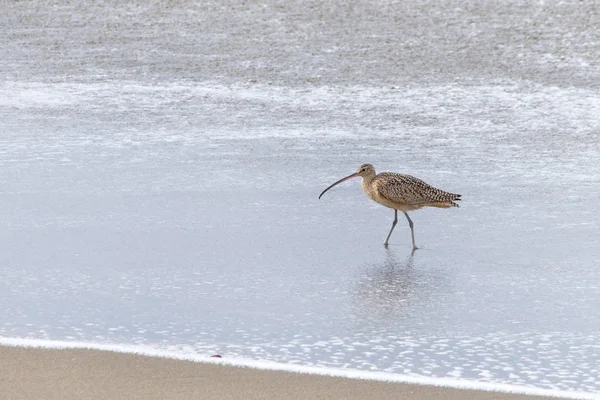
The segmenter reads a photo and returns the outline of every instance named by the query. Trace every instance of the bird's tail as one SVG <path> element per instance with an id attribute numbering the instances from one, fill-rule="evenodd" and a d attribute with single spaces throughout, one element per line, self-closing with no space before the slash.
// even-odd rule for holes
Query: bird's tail
<path id="1" fill-rule="evenodd" d="M 452 207 L 460 207 L 460 205 L 459 204 L 454 202 L 455 201 L 461 201 L 461 195 L 459 194 L 455 194 L 453 199 L 449 201 Z"/>
<path id="2" fill-rule="evenodd" d="M 434 202 L 429 205 L 431 206 L 441 208 L 461 207 L 460 206 L 457 202 L 456 204 L 455 201 L 460 201 L 461 199 L 461 195 L 459 194 L 447 193 L 448 195 L 446 199 L 439 201 Z"/>

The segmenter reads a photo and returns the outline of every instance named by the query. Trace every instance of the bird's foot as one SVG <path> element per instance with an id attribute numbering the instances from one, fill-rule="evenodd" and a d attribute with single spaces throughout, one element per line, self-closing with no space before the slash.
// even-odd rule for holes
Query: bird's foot
<path id="1" fill-rule="evenodd" d="M 413 256 L 415 254 L 416 250 L 420 249 L 419 247 L 415 246 L 414 245 L 411 252 L 411 256 Z"/>

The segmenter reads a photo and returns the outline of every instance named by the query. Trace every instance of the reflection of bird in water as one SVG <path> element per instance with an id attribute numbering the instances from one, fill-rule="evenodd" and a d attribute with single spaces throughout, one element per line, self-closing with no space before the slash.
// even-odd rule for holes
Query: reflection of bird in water
<path id="1" fill-rule="evenodd" d="M 416 290 L 418 285 L 417 279 L 419 273 L 413 268 L 414 258 L 412 255 L 403 260 L 396 259 L 391 251 L 388 251 L 387 257 L 383 263 L 379 265 L 368 265 L 369 269 L 366 276 L 361 279 L 356 291 L 357 299 L 370 317 L 374 315 L 384 317 L 410 305 L 410 301 L 414 296 L 419 297 L 424 294 L 419 290 Z"/>
<path id="2" fill-rule="evenodd" d="M 351 316 L 354 328 L 376 336 L 376 333 L 387 336 L 411 329 L 429 330 L 439 328 L 440 321 L 447 320 L 452 313 L 452 288 L 450 277 L 443 267 L 443 260 L 420 258 L 416 259 L 412 256 L 397 258 L 392 250 L 387 250 L 386 258 L 375 264 L 371 263 L 364 265 L 362 272 L 351 289 L 352 309 Z"/>
<path id="3" fill-rule="evenodd" d="M 413 251 L 417 249 L 415 242 L 413 224 L 407 212 L 429 206 L 441 208 L 460 207 L 455 201 L 460 200 L 461 195 L 444 191 L 436 188 L 415 177 L 409 175 L 385 172 L 377 174 L 372 164 L 364 164 L 359 167 L 358 171 L 332 184 L 322 192 L 318 199 L 327 191 L 334 186 L 349 179 L 356 177 L 362 177 L 362 188 L 366 195 L 374 201 L 387 207 L 394 209 L 395 217 L 391 228 L 384 243 L 387 248 L 389 239 L 397 223 L 397 210 L 402 211 L 407 218 L 411 232 Z"/>

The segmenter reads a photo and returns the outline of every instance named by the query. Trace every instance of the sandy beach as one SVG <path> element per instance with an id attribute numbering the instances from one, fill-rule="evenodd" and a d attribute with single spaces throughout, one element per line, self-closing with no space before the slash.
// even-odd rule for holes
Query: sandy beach
<path id="1" fill-rule="evenodd" d="M 7 399 L 49 399 L 190 399 L 385 399 L 471 399 L 478 400 L 543 399 L 547 397 L 529 396 L 493 392 L 462 390 L 449 388 L 369 381 L 313 375 L 226 366 L 103 351 L 75 349 L 42 349 L 11 347 L 0 347 L 0 393 Z"/>

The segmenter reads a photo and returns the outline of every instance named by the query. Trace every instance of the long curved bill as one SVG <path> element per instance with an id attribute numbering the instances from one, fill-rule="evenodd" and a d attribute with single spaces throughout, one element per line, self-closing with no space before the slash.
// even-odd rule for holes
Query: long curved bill
<path id="1" fill-rule="evenodd" d="M 336 185 L 345 181 L 352 178 L 360 176 L 357 174 L 359 173 L 355 173 L 343 178 L 336 182 L 331 185 L 327 188 L 320 194 L 319 199 L 323 196 L 323 194 Z"/>

